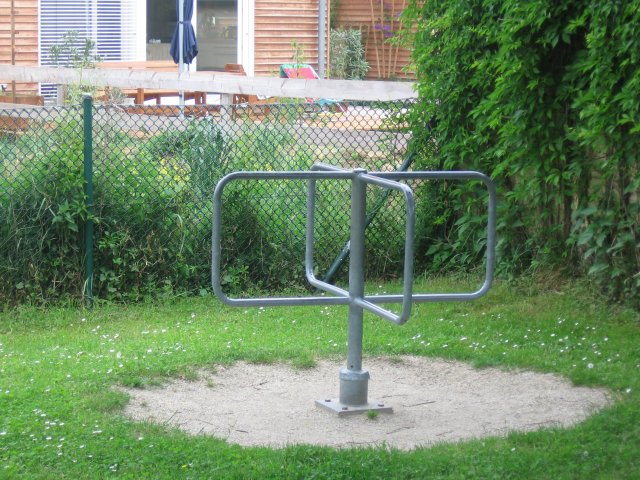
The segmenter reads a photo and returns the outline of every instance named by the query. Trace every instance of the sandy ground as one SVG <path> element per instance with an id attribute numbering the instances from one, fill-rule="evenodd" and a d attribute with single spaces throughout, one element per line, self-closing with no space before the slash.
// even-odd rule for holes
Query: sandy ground
<path id="1" fill-rule="evenodd" d="M 193 434 L 212 435 L 243 446 L 264 445 L 278 448 L 293 444 L 314 444 L 341 448 L 359 446 L 385 446 L 407 450 L 440 442 L 448 442 L 493 435 L 505 435 L 511 431 L 528 431 L 548 427 L 564 427 L 576 424 L 611 402 L 606 390 L 572 386 L 567 380 L 557 376 L 524 371 L 508 372 L 492 368 L 476 369 L 459 362 L 405 356 L 398 359 L 366 358 L 362 366 L 370 371 L 369 397 L 393 407 L 394 413 L 382 413 L 372 420 L 365 414 L 343 417 L 316 407 L 314 401 L 338 396 L 338 375 L 342 363 L 321 360 L 314 368 L 300 370 L 284 364 L 264 365 L 238 363 L 232 366 L 215 366 L 215 373 L 203 371 L 198 381 L 172 381 L 160 388 L 126 390 L 132 397 L 124 413 L 135 420 L 155 422 L 177 427 Z"/>

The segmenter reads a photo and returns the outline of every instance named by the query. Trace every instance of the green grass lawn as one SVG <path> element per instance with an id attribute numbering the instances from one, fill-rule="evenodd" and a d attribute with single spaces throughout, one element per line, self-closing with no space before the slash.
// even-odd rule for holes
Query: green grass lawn
<path id="1" fill-rule="evenodd" d="M 560 373 L 577 384 L 609 387 L 616 403 L 572 429 L 553 429 L 437 446 L 406 452 L 379 448 L 336 451 L 330 448 L 295 446 L 286 449 L 244 448 L 203 436 L 193 437 L 160 425 L 134 423 L 121 416 L 128 397 L 110 388 L 115 385 L 144 387 L 158 383 L 168 376 L 194 377 L 199 367 L 242 359 L 257 362 L 286 361 L 304 369 L 320 358 L 346 356 L 346 308 L 338 307 L 244 309 L 225 307 L 212 298 L 175 299 L 166 303 L 125 306 L 103 305 L 91 311 L 68 308 L 41 310 L 27 307 L 0 313 L 0 478 L 50 479 L 55 478 L 256 478 L 388 479 L 397 478 L 546 478 L 607 479 L 640 478 L 640 314 L 603 304 L 576 285 L 566 284 L 545 288 L 533 283 L 498 283 L 487 297 L 472 303 L 426 304 L 417 305 L 411 319 L 402 328 L 371 316 L 365 318 L 364 355 L 393 355 L 408 354 L 465 360 L 480 368 L 488 365 Z M 458 289 L 460 282 L 450 278 L 416 286 L 416 291 Z M 394 289 L 394 285 L 372 286 L 372 290 Z"/>

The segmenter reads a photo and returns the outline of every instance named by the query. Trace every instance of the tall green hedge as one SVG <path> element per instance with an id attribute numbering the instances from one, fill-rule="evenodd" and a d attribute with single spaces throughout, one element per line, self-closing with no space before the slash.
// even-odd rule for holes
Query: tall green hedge
<path id="1" fill-rule="evenodd" d="M 613 1 L 559 0 L 430 0 L 426 2 L 412 2 L 404 17 L 411 29 L 420 100 L 413 112 L 412 127 L 417 142 L 433 153 L 421 160 L 426 168 L 477 169 L 489 173 L 499 184 L 501 206 L 499 213 L 499 251 L 501 268 L 519 270 L 542 264 L 565 267 L 572 272 L 590 275 L 612 299 L 627 301 L 640 308 L 640 44 L 640 0 Z M 477 261 L 472 248 L 482 234 L 473 195 L 462 194 L 441 201 L 447 206 L 443 223 L 458 232 L 428 250 L 436 258 L 458 259 L 459 263 Z M 473 254 L 464 256 L 453 254 L 465 249 Z M 430 130 L 424 122 L 431 119 Z"/>

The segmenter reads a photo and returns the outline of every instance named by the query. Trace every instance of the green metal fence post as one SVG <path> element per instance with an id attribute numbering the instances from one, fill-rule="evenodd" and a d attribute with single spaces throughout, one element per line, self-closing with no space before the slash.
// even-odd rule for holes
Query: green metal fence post
<path id="1" fill-rule="evenodd" d="M 85 277 L 84 280 L 84 293 L 85 305 L 91 309 L 93 302 L 93 207 L 93 150 L 92 127 L 93 127 L 92 108 L 92 99 L 91 95 L 84 95 L 83 100 L 84 140 L 84 184 L 85 204 L 87 208 L 87 218 L 85 222 L 85 245 L 84 268 Z"/>

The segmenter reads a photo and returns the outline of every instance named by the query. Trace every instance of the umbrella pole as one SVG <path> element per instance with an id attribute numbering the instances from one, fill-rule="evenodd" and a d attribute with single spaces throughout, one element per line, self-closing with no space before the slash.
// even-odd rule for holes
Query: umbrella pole
<path id="1" fill-rule="evenodd" d="M 179 0 L 179 12 L 178 16 L 179 24 L 179 75 L 181 77 L 184 70 L 184 4 L 184 0 Z M 179 94 L 180 114 L 183 115 L 185 102 L 184 95 L 184 90 L 179 90 Z"/>
<path id="2" fill-rule="evenodd" d="M 11 65 L 15 65 L 16 55 L 15 22 L 15 4 L 14 0 L 11 0 L 10 10 L 11 22 Z M 11 84 L 12 98 L 12 103 L 17 103 L 16 98 L 16 81 L 12 80 Z"/>

